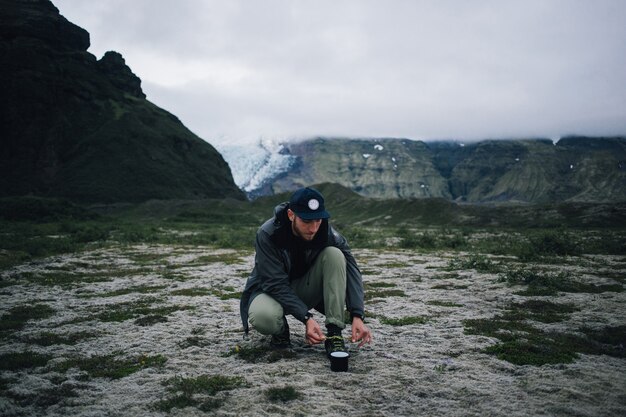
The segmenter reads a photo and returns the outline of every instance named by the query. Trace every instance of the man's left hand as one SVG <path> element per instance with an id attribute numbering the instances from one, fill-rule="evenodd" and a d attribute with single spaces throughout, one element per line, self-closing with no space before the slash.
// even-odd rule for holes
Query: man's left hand
<path id="1" fill-rule="evenodd" d="M 351 339 L 353 343 L 360 341 L 358 346 L 359 348 L 366 344 L 366 343 L 370 343 L 372 338 L 370 329 L 365 325 L 361 318 L 357 317 L 354 317 L 352 323 L 352 339 Z"/>

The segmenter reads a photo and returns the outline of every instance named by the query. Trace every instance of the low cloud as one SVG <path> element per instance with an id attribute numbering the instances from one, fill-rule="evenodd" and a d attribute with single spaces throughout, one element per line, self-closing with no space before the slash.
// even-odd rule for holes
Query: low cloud
<path id="1" fill-rule="evenodd" d="M 597 135 L 626 133 L 626 30 L 626 3 L 619 0 L 596 2 L 573 0 L 478 2 L 377 1 L 307 2 L 271 1 L 264 2 L 183 0 L 178 2 L 138 0 L 129 3 L 113 0 L 92 5 L 79 0 L 55 0 L 62 14 L 91 33 L 92 51 L 98 57 L 111 48 L 122 53 L 135 73 L 142 79 L 147 98 L 177 115 L 191 130 L 210 142 L 271 135 L 294 136 L 322 134 L 350 136 L 399 136 L 417 139 L 555 136 L 570 133 Z"/>

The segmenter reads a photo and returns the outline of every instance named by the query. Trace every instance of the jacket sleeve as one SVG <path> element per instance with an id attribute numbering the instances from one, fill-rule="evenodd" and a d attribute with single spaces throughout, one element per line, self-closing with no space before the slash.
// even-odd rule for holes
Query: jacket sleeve
<path id="1" fill-rule="evenodd" d="M 297 319 L 304 323 L 308 310 L 306 305 L 295 293 L 289 284 L 288 267 L 285 263 L 282 252 L 273 243 L 267 233 L 262 230 L 257 233 L 255 245 L 256 249 L 255 265 L 260 282 L 262 292 L 266 293 L 276 300 L 283 308 L 285 314 L 291 314 Z"/>
<path id="2" fill-rule="evenodd" d="M 364 316 L 364 290 L 362 276 L 357 264 L 345 237 L 343 236 L 331 227 L 332 240 L 334 241 L 334 245 L 342 251 L 346 259 L 347 286 L 346 291 L 346 303 L 348 311 L 353 315 Z"/>

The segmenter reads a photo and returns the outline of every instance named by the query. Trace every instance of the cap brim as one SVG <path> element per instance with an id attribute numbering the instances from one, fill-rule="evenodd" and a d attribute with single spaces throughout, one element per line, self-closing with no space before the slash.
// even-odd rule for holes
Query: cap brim
<path id="1" fill-rule="evenodd" d="M 329 212 L 325 211 L 317 212 L 305 212 L 301 213 L 294 211 L 296 215 L 302 219 L 307 220 L 327 219 L 331 217 Z"/>

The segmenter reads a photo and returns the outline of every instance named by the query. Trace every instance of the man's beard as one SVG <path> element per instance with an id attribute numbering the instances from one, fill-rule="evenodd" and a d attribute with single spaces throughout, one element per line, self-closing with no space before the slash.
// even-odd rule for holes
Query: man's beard
<path id="1" fill-rule="evenodd" d="M 296 220 L 292 221 L 292 233 L 297 237 L 305 241 L 312 241 L 317 233 L 317 232 L 309 236 L 311 237 L 309 238 L 298 229 L 296 225 Z"/>

